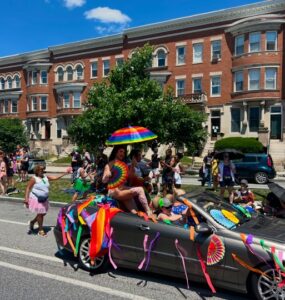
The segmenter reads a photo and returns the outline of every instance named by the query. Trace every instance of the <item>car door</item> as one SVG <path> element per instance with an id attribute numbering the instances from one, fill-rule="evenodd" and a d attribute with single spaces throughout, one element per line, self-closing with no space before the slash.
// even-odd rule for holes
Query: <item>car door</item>
<path id="1" fill-rule="evenodd" d="M 258 164 L 257 157 L 252 155 L 248 156 L 245 156 L 242 160 L 242 161 L 236 164 L 236 176 L 241 179 L 244 178 L 253 178 L 258 166 Z"/>

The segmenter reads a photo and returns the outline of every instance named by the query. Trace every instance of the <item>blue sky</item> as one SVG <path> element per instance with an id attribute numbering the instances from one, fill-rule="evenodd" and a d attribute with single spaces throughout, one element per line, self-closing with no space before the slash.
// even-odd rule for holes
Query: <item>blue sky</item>
<path id="1" fill-rule="evenodd" d="M 201 13 L 257 2 L 263 2 L 256 0 L 162 0 L 157 1 L 153 0 L 6 0 L 2 0 L 0 8 L 0 22 L 1 28 L 0 57 L 41 49 L 60 44 L 113 34 L 120 32 L 125 28 L 138 26 L 191 15 Z"/>

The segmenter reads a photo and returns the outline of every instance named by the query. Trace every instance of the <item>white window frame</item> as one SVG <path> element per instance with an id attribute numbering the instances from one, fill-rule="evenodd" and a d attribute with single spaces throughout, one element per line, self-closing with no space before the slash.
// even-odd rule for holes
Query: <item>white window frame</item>
<path id="1" fill-rule="evenodd" d="M 13 80 L 11 76 L 8 76 L 7 79 L 7 87 L 8 89 L 12 89 L 13 87 Z"/>
<path id="2" fill-rule="evenodd" d="M 236 71 L 234 74 L 234 92 L 242 92 L 244 89 L 244 73 L 241 69 L 241 71 Z M 242 89 L 239 89 L 238 91 L 237 86 L 237 76 L 238 74 L 242 74 Z"/>
<path id="3" fill-rule="evenodd" d="M 3 104 L 3 114 L 8 114 L 9 112 L 9 100 L 8 99 L 4 99 Z"/>
<path id="4" fill-rule="evenodd" d="M 63 100 L 62 104 L 62 108 L 66 108 L 64 109 L 70 108 L 70 94 L 68 93 L 63 93 L 62 102 Z M 66 102 L 67 98 L 64 97 L 67 95 L 68 95 L 68 102 L 67 101 Z"/>
<path id="5" fill-rule="evenodd" d="M 44 84 L 47 85 L 48 83 L 48 74 L 47 70 L 41 70 L 40 73 L 40 84 Z M 41 75 L 45 72 L 46 73 L 46 77 L 45 78 L 46 78 L 46 82 L 43 82 L 43 77 L 44 79 L 43 75 Z"/>
<path id="6" fill-rule="evenodd" d="M 48 97 L 46 96 L 41 96 L 40 99 L 40 110 L 43 111 L 48 111 Z M 46 100 L 46 109 L 44 109 L 42 108 L 43 102 L 42 101 L 44 97 Z"/>
<path id="7" fill-rule="evenodd" d="M 193 49 L 193 64 L 196 64 L 203 63 L 203 55 L 204 47 L 203 43 L 195 43 L 192 45 Z M 196 58 L 197 50 L 195 50 L 197 46 L 201 46 L 201 56 L 198 61 L 197 59 L 196 61 Z"/>
<path id="8" fill-rule="evenodd" d="M 1 90 L 5 90 L 5 79 L 3 78 L 0 79 L 0 84 Z"/>
<path id="9" fill-rule="evenodd" d="M 239 107 L 231 107 L 230 111 L 231 117 L 231 132 L 234 133 L 240 133 L 241 131 L 241 108 Z M 233 110 L 237 110 L 238 108 L 239 112 L 239 120 L 240 118 L 239 127 L 239 131 L 233 131 L 232 120 L 233 120 L 232 117 L 232 112 Z"/>
<path id="10" fill-rule="evenodd" d="M 197 93 L 199 92 L 195 92 L 194 85 L 195 87 L 194 82 L 196 80 L 200 80 L 201 84 L 201 91 L 198 93 L 202 93 L 203 89 L 202 82 L 202 77 L 192 77 L 192 93 Z"/>
<path id="11" fill-rule="evenodd" d="M 249 42 L 248 47 L 249 47 L 248 51 L 249 53 L 253 53 L 260 52 L 261 50 L 261 32 L 251 32 L 249 35 Z M 251 43 L 251 37 L 254 36 L 259 36 L 259 49 L 254 51 L 253 51 Z"/>
<path id="12" fill-rule="evenodd" d="M 264 75 L 265 77 L 264 83 L 265 85 L 265 89 L 274 90 L 278 89 L 277 88 L 277 68 L 275 67 L 267 67 L 266 66 Z M 272 88 L 273 87 L 268 87 L 267 84 L 268 79 L 267 76 L 267 71 L 269 71 L 270 70 L 274 70 L 275 72 L 275 77 L 273 78 L 274 80 L 274 87 Z"/>
<path id="13" fill-rule="evenodd" d="M 11 113 L 14 114 L 18 113 L 18 101 L 14 99 L 12 99 L 11 102 Z M 16 111 L 13 111 L 13 104 L 15 104 L 16 102 Z"/>
<path id="14" fill-rule="evenodd" d="M 63 82 L 64 80 L 64 72 L 65 74 L 63 67 L 61 67 L 61 66 L 57 68 L 57 82 Z M 60 79 L 59 74 L 59 70 L 62 70 L 62 78 L 63 79 L 59 80 Z"/>
<path id="15" fill-rule="evenodd" d="M 37 97 L 33 96 L 31 98 L 31 111 L 38 111 L 38 101 Z M 36 108 L 35 110 L 34 104 L 36 104 Z M 35 99 L 35 103 L 34 101 Z"/>
<path id="16" fill-rule="evenodd" d="M 220 97 L 221 95 L 222 82 L 221 75 L 213 75 L 212 77 L 211 75 L 210 82 L 211 87 L 210 85 L 211 98 L 212 97 Z M 219 94 L 213 94 L 213 79 L 215 78 L 219 78 Z"/>
<path id="17" fill-rule="evenodd" d="M 124 62 L 124 57 L 118 57 L 116 58 L 115 59 L 117 68 L 118 67 L 122 66 L 122 65 Z"/>
<path id="18" fill-rule="evenodd" d="M 14 84 L 15 89 L 16 88 L 20 88 L 21 86 L 21 81 L 19 75 L 15 75 L 13 80 Z M 18 79 L 18 80 L 15 79 L 19 78 Z M 17 83 L 18 81 L 18 85 Z"/>
<path id="19" fill-rule="evenodd" d="M 258 128 L 257 127 L 257 131 L 253 130 L 251 130 L 250 122 L 251 120 L 251 109 L 256 108 L 260 109 L 259 110 L 259 127 L 260 125 L 260 120 L 261 122 L 260 118 L 261 114 L 261 110 L 259 106 L 251 106 L 253 107 L 249 107 L 249 111 L 248 114 L 249 112 L 249 117 L 248 124 L 249 132 L 258 132 Z"/>
<path id="20" fill-rule="evenodd" d="M 278 32 L 276 31 L 266 31 L 265 34 L 265 50 L 268 51 L 278 51 Z M 275 45 L 274 50 L 271 50 L 267 48 L 267 34 L 269 33 L 274 33 L 276 34 Z"/>
<path id="21" fill-rule="evenodd" d="M 36 85 L 37 84 L 38 76 L 38 72 L 36 71 L 32 71 L 31 74 L 32 72 L 31 76 L 32 74 L 31 78 L 32 76 L 31 81 L 31 85 Z M 36 76 L 33 75 L 36 74 Z"/>
<path id="22" fill-rule="evenodd" d="M 81 93 L 79 92 L 73 92 L 72 105 L 73 108 L 81 108 Z M 79 99 L 77 99 L 77 102 L 80 104 L 77 106 L 75 106 L 75 95 L 78 96 L 79 94 Z"/>
<path id="23" fill-rule="evenodd" d="M 179 78 L 181 79 L 176 79 L 176 97 L 178 97 L 184 95 L 185 95 L 186 82 L 185 78 Z M 182 90 L 182 89 L 178 87 L 179 82 L 183 82 L 183 91 L 185 92 L 180 94 L 179 91 Z"/>
<path id="24" fill-rule="evenodd" d="M 76 76 L 76 80 L 83 80 L 84 78 L 84 69 L 82 65 L 80 64 L 76 66 L 75 71 Z M 79 75 L 78 74 L 78 68 L 80 68 L 81 66 L 82 70 L 81 76 Z"/>
<path id="25" fill-rule="evenodd" d="M 73 81 L 74 79 L 74 71 L 72 67 L 73 66 L 67 66 L 66 71 L 66 81 Z M 72 78 L 70 79 L 69 80 L 69 75 L 72 74 Z M 68 71 L 71 70 L 72 72 L 72 73 Z"/>
<path id="26" fill-rule="evenodd" d="M 260 68 L 251 68 L 253 69 L 248 69 L 248 89 L 249 91 L 260 90 L 261 72 Z M 251 88 L 251 83 L 250 74 L 254 71 L 258 71 L 259 75 L 259 77 L 258 88 L 256 89 Z"/>
<path id="27" fill-rule="evenodd" d="M 243 55 L 245 51 L 245 37 L 242 33 L 242 35 L 239 35 L 235 37 L 235 56 Z M 239 46 L 237 45 L 237 41 L 242 38 L 243 44 L 242 42 L 243 49 L 242 53 L 237 53 L 237 48 L 240 47 L 241 47 L 241 45 Z"/>
<path id="28" fill-rule="evenodd" d="M 186 63 L 186 46 L 184 45 L 179 45 L 181 46 L 176 46 L 176 65 L 178 66 L 185 65 Z M 183 60 L 183 62 L 179 62 L 179 49 L 184 49 Z"/>
<path id="29" fill-rule="evenodd" d="M 103 73 L 103 77 L 108 77 L 108 76 L 110 72 L 110 59 L 105 59 L 104 61 L 103 59 L 102 69 Z M 105 71 L 108 69 L 105 69 L 105 63 L 108 63 L 109 67 L 108 70 L 108 72 L 107 75 Z"/>
<path id="30" fill-rule="evenodd" d="M 215 59 L 214 58 L 214 45 L 215 43 L 219 43 L 220 47 L 219 53 L 216 58 L 217 59 L 220 61 L 222 56 L 222 42 L 219 38 L 219 40 L 215 40 L 211 41 L 211 60 Z"/>
<path id="31" fill-rule="evenodd" d="M 98 61 L 95 61 L 91 62 L 91 67 L 90 65 L 91 69 L 91 78 L 97 78 L 98 76 L 98 65 Z M 93 76 L 93 65 L 96 65 L 96 73 L 97 75 L 95 76 Z"/>

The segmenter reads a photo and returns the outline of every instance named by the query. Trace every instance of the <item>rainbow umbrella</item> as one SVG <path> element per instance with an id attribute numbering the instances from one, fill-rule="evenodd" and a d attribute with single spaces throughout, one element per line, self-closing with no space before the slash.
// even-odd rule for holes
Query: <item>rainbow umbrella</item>
<path id="1" fill-rule="evenodd" d="M 128 144 L 139 143 L 155 139 L 158 137 L 153 132 L 146 128 L 138 126 L 128 126 L 128 127 L 120 129 L 114 132 L 108 140 L 107 139 L 106 145 L 111 146 L 115 145 Z"/>

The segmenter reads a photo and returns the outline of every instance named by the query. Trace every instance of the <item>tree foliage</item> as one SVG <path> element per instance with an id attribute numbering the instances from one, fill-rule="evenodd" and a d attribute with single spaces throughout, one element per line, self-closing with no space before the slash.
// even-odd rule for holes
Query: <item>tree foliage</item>
<path id="1" fill-rule="evenodd" d="M 22 145 L 26 145 L 28 144 L 26 131 L 22 123 L 19 119 L 0 119 L 0 149 L 6 152 L 13 152 L 18 144 Z"/>
<path id="2" fill-rule="evenodd" d="M 153 50 L 148 44 L 133 53 L 132 57 L 124 62 L 121 66 L 118 66 L 111 71 L 109 77 L 104 81 L 100 83 L 95 83 L 90 90 L 88 95 L 87 108 L 81 116 L 77 117 L 68 129 L 68 132 L 74 142 L 80 145 L 84 144 L 94 148 L 105 142 L 110 135 L 117 129 L 130 125 L 134 126 L 137 125 L 147 127 L 158 135 L 160 143 L 172 143 L 177 146 L 185 145 L 191 148 L 197 145 L 205 138 L 206 134 L 202 126 L 205 116 L 203 113 L 191 110 L 187 105 L 178 100 L 173 98 L 173 93 L 170 89 L 163 95 L 161 87 L 156 81 L 150 79 L 149 69 Z"/>
<path id="3" fill-rule="evenodd" d="M 263 145 L 257 139 L 253 138 L 233 137 L 228 137 L 230 138 L 225 138 L 217 141 L 215 144 L 215 149 L 218 150 L 223 150 L 229 148 L 238 150 L 244 153 L 258 153 L 263 151 Z"/>

